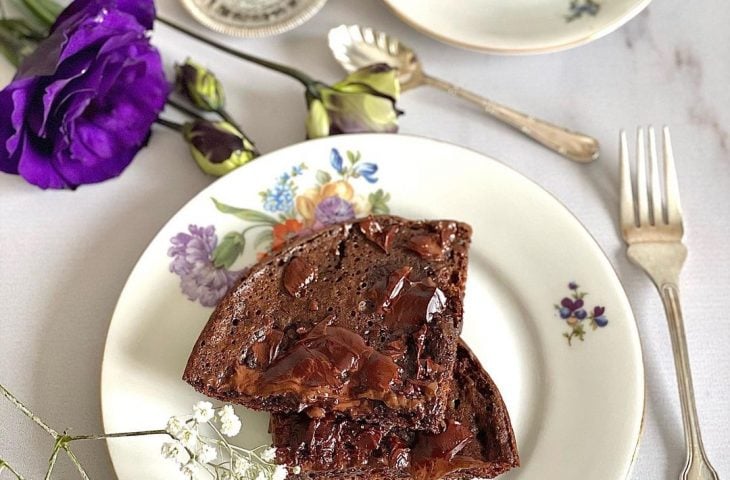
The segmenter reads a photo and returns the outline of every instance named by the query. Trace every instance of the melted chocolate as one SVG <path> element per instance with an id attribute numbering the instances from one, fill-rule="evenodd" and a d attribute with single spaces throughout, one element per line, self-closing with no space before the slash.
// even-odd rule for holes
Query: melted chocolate
<path id="1" fill-rule="evenodd" d="M 291 295 L 296 298 L 300 298 L 303 294 L 306 287 L 317 279 L 317 268 L 311 265 L 299 257 L 293 257 L 286 266 L 283 273 L 282 281 L 284 289 Z"/>
<path id="2" fill-rule="evenodd" d="M 398 225 L 393 225 L 385 229 L 380 222 L 379 222 L 371 216 L 366 219 L 359 222 L 358 225 L 361 231 L 366 238 L 381 248 L 386 254 L 390 253 L 390 249 L 392 245 L 399 228 Z"/>
<path id="3" fill-rule="evenodd" d="M 439 288 L 426 282 L 411 282 L 408 277 L 412 271 L 412 267 L 403 267 L 389 274 L 387 283 L 376 311 L 384 314 L 384 324 L 393 331 L 411 331 L 432 320 L 434 314 L 440 313 L 446 308 L 446 297 Z"/>
<path id="4" fill-rule="evenodd" d="M 250 394 L 267 395 L 293 392 L 304 398 L 328 397 L 335 394 L 344 394 L 353 398 L 381 400 L 387 403 L 399 404 L 399 400 L 390 389 L 393 383 L 399 380 L 400 369 L 390 356 L 381 353 L 368 346 L 360 335 L 349 329 L 328 324 L 334 319 L 328 319 L 317 324 L 303 339 L 274 361 L 263 373 L 240 364 L 236 367 L 231 382 L 236 391 Z M 276 354 L 271 356 L 271 347 L 265 347 L 268 343 L 264 341 L 253 345 L 258 348 L 256 355 L 260 359 L 269 351 L 269 358 L 276 358 Z"/>
<path id="5" fill-rule="evenodd" d="M 250 354 L 252 357 L 253 362 L 260 366 L 265 367 L 269 366 L 277 356 L 279 352 L 279 348 L 284 337 L 284 333 L 274 329 L 262 340 L 253 344 L 250 349 Z"/>
<path id="6" fill-rule="evenodd" d="M 446 259 L 449 252 L 456 237 L 457 227 L 454 222 L 439 222 L 437 226 L 437 231 L 425 234 L 413 235 L 408 242 L 408 247 L 413 251 L 417 253 L 423 258 L 429 260 L 441 261 Z"/>

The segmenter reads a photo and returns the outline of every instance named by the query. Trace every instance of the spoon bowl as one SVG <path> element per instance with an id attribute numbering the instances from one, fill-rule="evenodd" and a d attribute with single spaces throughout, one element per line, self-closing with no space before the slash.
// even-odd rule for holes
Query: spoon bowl
<path id="1" fill-rule="evenodd" d="M 341 25 L 330 30 L 328 37 L 329 46 L 335 58 L 348 73 L 375 63 L 385 63 L 398 70 L 398 76 L 401 88 L 404 91 L 417 86 L 423 84 L 423 71 L 420 63 L 414 51 L 400 42 L 400 40 L 385 33 L 371 28 L 354 25 Z"/>

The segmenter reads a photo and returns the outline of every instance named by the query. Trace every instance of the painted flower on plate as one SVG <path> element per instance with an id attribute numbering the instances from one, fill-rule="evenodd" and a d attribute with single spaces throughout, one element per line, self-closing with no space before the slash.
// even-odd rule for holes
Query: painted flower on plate
<path id="1" fill-rule="evenodd" d="M 187 232 L 181 232 L 171 238 L 171 246 L 168 251 L 168 255 L 173 258 L 169 268 L 174 273 L 180 277 L 180 285 L 183 292 L 190 300 L 197 301 L 202 305 L 208 307 L 215 306 L 237 279 L 242 275 L 243 271 L 233 271 L 223 268 L 215 268 L 212 259 L 212 254 L 218 244 L 218 240 L 214 226 L 201 227 L 196 225 L 190 225 Z"/>

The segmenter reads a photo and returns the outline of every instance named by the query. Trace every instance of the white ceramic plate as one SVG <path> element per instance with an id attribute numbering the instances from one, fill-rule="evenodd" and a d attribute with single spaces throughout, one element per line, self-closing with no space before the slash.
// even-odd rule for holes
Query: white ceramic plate
<path id="1" fill-rule="evenodd" d="M 399 17 L 417 29 L 442 41 L 465 48 L 500 54 L 525 54 L 553 52 L 579 46 L 601 37 L 615 30 L 635 16 L 649 4 L 651 0 L 460 0 L 456 2 L 440 0 L 384 0 Z"/>
<path id="2" fill-rule="evenodd" d="M 211 312 L 210 307 L 236 275 L 232 272 L 254 261 L 257 250 L 255 242 L 278 241 L 315 221 L 326 222 L 344 216 L 386 211 L 412 218 L 453 218 L 471 223 L 474 231 L 465 304 L 464 337 L 501 390 L 513 421 L 523 466 L 504 477 L 512 479 L 611 480 L 627 478 L 640 434 L 644 403 L 644 377 L 639 338 L 629 303 L 609 262 L 586 230 L 555 198 L 530 181 L 500 163 L 471 150 L 428 139 L 398 135 L 347 135 L 306 142 L 274 152 L 224 177 L 196 196 L 165 225 L 139 260 L 122 293 L 109 329 L 102 373 L 102 404 L 106 432 L 162 428 L 170 415 L 187 414 L 199 396 L 180 378 L 191 348 Z M 174 467 L 159 456 L 161 437 L 111 440 L 108 447 L 120 480 L 173 478 Z M 251 227 L 243 253 L 229 270 L 212 272 L 208 252 L 228 233 Z M 251 447 L 269 442 L 267 414 L 242 410 L 244 429 L 235 442 Z M 238 212 L 249 221 L 217 210 L 211 198 L 230 206 L 252 209 Z M 570 295 L 586 293 L 582 308 Z M 568 341 L 567 334 L 585 330 L 582 342 L 577 333 Z M 272 228 L 281 215 L 291 218 Z"/>

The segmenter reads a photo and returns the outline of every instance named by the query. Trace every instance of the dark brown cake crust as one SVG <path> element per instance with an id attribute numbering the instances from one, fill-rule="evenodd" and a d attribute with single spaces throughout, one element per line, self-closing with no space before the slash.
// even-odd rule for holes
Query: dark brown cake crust
<path id="1" fill-rule="evenodd" d="M 272 412 L 295 413 L 305 411 L 312 418 L 333 411 L 345 413 L 352 418 L 438 432 L 442 427 L 463 313 L 463 299 L 471 228 L 455 221 L 411 221 L 391 216 L 381 216 L 334 226 L 285 247 L 274 256 L 258 264 L 224 298 L 213 313 L 193 349 L 183 376 L 195 389 L 208 396 Z"/>
<path id="2" fill-rule="evenodd" d="M 312 419 L 304 415 L 272 415 L 271 428 L 280 463 L 301 466 L 302 474 L 288 477 L 294 479 L 383 479 L 412 478 L 418 480 L 492 478 L 519 465 L 519 458 L 509 416 L 498 389 L 463 341 L 459 346 L 457 362 L 454 368 L 454 387 L 450 395 L 446 417 L 447 429 L 438 434 L 393 428 L 380 424 L 368 424 L 330 415 L 322 419 Z"/>

